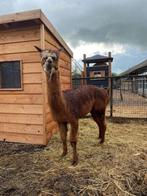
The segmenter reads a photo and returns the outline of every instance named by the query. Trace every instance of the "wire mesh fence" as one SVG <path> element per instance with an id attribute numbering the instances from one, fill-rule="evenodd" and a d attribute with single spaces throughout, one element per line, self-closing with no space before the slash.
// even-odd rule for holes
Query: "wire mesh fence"
<path id="1" fill-rule="evenodd" d="M 92 85 L 94 80 L 94 85 L 99 86 L 97 87 L 103 88 L 102 84 L 107 82 L 108 84 L 107 88 L 109 93 L 110 99 L 109 104 L 107 108 L 106 115 L 109 116 L 115 117 L 134 118 L 147 118 L 147 75 L 144 75 L 140 76 L 135 76 L 117 77 L 113 77 L 93 78 L 83 78 L 79 77 L 77 78 L 73 77 L 72 82 L 73 88 L 76 88 L 83 85 Z M 106 87 L 105 84 L 104 87 Z"/>

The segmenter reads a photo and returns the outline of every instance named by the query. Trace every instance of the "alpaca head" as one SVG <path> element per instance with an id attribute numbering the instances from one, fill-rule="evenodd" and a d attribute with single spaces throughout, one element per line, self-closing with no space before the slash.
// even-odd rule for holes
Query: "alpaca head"
<path id="1" fill-rule="evenodd" d="M 40 53 L 41 57 L 41 61 L 43 69 L 46 73 L 47 74 L 50 76 L 51 74 L 52 73 L 56 71 L 57 69 L 58 71 L 58 64 L 59 54 L 61 50 L 60 49 L 58 50 L 42 50 L 36 46 L 35 47 Z"/>

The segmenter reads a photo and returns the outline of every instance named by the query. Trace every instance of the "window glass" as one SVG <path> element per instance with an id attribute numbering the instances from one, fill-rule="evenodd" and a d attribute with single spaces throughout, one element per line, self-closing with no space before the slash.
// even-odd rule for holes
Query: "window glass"
<path id="1" fill-rule="evenodd" d="M 10 61 L 12 62 L 8 61 L 10 62 L 0 62 L 0 89 L 15 88 L 21 88 L 21 74 L 20 61 Z"/>

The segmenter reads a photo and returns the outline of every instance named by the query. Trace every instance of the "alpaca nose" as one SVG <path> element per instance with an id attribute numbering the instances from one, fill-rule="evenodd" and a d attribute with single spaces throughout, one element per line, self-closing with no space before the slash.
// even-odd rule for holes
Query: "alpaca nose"
<path id="1" fill-rule="evenodd" d="M 53 61 L 51 57 L 48 57 L 47 61 L 48 63 L 52 63 Z"/>

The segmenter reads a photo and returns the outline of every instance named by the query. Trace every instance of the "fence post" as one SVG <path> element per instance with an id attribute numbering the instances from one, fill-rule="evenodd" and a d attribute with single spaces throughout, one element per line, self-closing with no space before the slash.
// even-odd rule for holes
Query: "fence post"
<path id="1" fill-rule="evenodd" d="M 122 88 L 123 83 L 122 82 L 121 77 L 120 79 L 120 95 L 121 101 L 123 101 Z"/>
<path id="2" fill-rule="evenodd" d="M 111 76 L 110 80 L 111 82 L 110 89 L 110 117 L 113 117 L 113 78 Z"/>
<path id="3" fill-rule="evenodd" d="M 142 96 L 145 97 L 145 88 L 144 90 L 145 86 L 145 78 L 143 78 L 143 89 Z"/>

